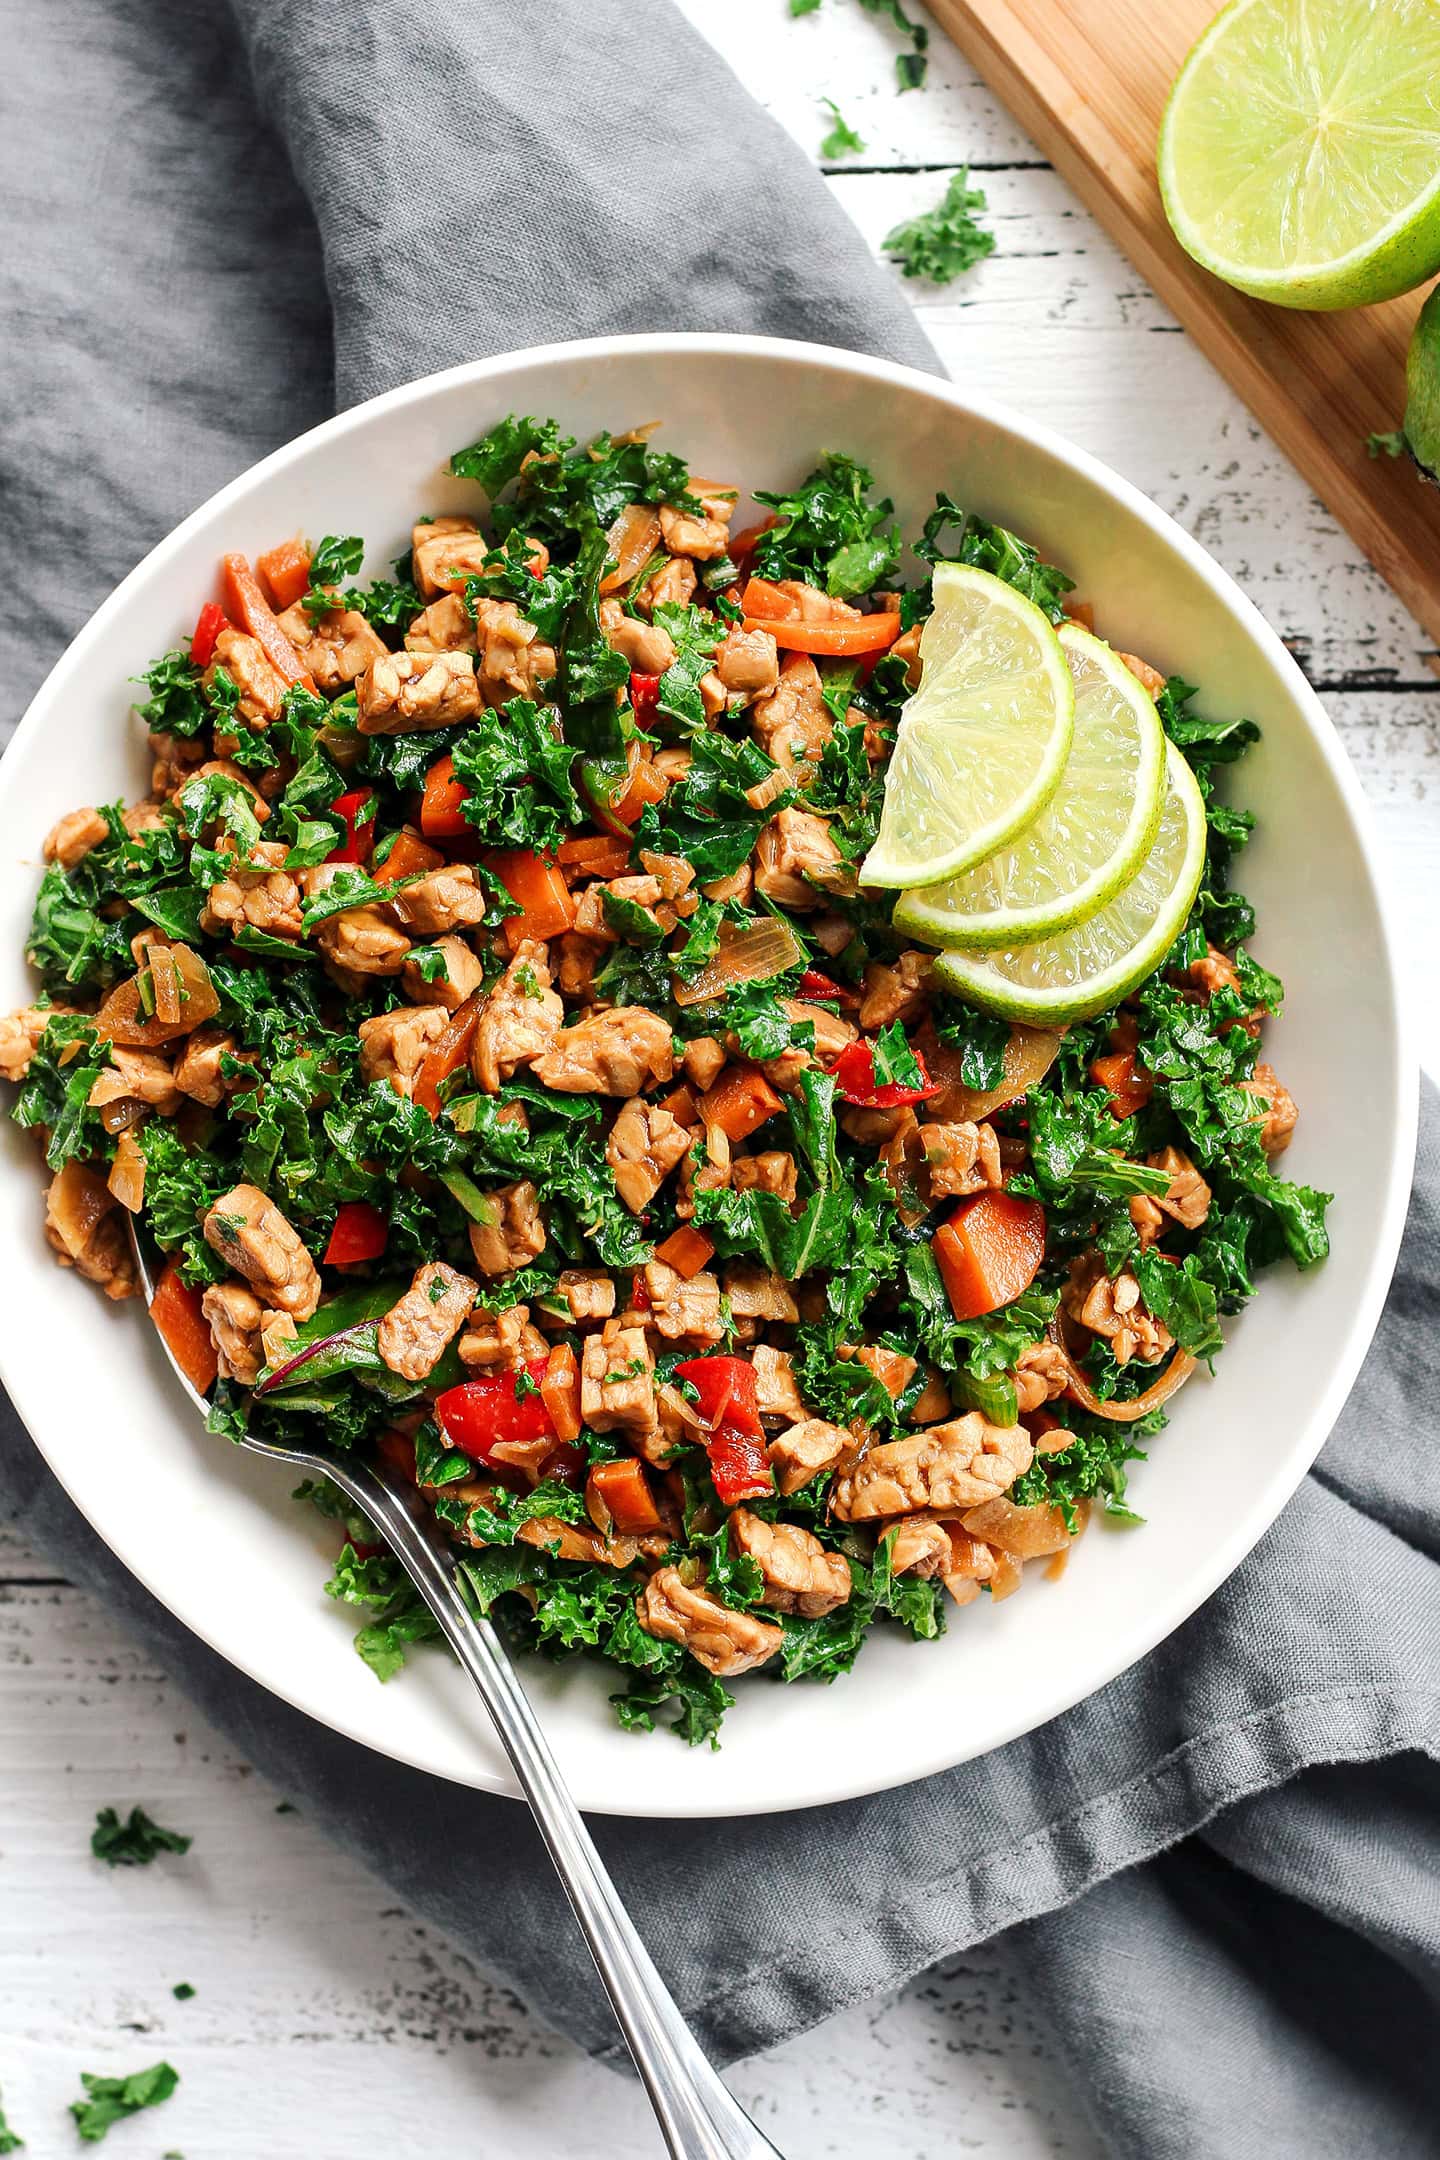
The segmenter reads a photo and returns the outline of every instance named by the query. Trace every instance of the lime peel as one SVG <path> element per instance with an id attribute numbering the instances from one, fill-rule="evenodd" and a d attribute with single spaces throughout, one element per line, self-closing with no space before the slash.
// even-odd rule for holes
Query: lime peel
<path id="1" fill-rule="evenodd" d="M 1167 789 L 1165 737 L 1154 701 L 1118 654 L 1078 624 L 1061 625 L 1058 637 L 1076 686 L 1075 721 L 1071 749 L 1059 788 L 1041 814 L 1005 846 L 955 880 L 903 894 L 894 914 L 898 929 L 942 947 L 991 948 L 1030 942 L 1059 933 L 1097 912 L 1133 877 L 1156 839 Z"/>
<path id="2" fill-rule="evenodd" d="M 1168 787 L 1158 836 L 1140 871 L 1101 911 L 1053 937 L 997 952 L 947 951 L 938 956 L 934 973 L 939 984 L 979 1007 L 1005 1018 L 1046 1026 L 1063 1025 L 1091 1017 L 1117 1003 L 1160 965 L 1189 915 L 1204 871 L 1207 831 L 1205 808 L 1197 781 L 1180 751 L 1167 743 Z"/>
<path id="3" fill-rule="evenodd" d="M 921 635 L 921 685 L 905 706 L 889 768 L 879 834 L 861 869 L 861 884 L 891 888 L 931 885 L 955 875 L 1001 847 L 1037 815 L 1058 788 L 1073 734 L 1074 696 L 1071 674 L 1054 629 L 1042 610 L 1004 581 L 972 566 L 941 562 L 933 574 L 934 607 Z"/>

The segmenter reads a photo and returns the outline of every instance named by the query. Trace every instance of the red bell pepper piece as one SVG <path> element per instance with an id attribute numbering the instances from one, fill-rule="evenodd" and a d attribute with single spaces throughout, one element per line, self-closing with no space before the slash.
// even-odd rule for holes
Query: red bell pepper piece
<path id="1" fill-rule="evenodd" d="M 388 1238 L 388 1220 L 369 1202 L 355 1201 L 340 1205 L 324 1255 L 324 1264 L 341 1266 L 376 1259 L 384 1253 Z"/>
<path id="2" fill-rule="evenodd" d="M 202 1311 L 200 1290 L 181 1281 L 177 1260 L 167 1260 L 148 1311 L 169 1351 L 192 1386 L 201 1394 L 206 1394 L 217 1378 L 218 1359 L 209 1324 Z"/>
<path id="3" fill-rule="evenodd" d="M 798 988 L 799 999 L 833 1002 L 848 1007 L 860 1004 L 860 993 L 852 987 L 839 984 L 817 969 L 807 968 L 802 975 Z"/>
<path id="4" fill-rule="evenodd" d="M 203 606 L 197 620 L 190 648 L 190 660 L 195 667 L 204 668 L 210 665 L 220 631 L 228 626 L 224 612 L 218 603 L 211 601 Z"/>
<path id="5" fill-rule="evenodd" d="M 654 710 L 658 700 L 661 679 L 659 675 L 632 670 L 629 682 L 630 703 L 637 719 L 642 725 Z"/>
<path id="6" fill-rule="evenodd" d="M 712 1429 L 726 1424 L 758 1436 L 762 1431 L 758 1407 L 758 1391 L 755 1371 L 750 1359 L 732 1355 L 715 1355 L 693 1358 L 677 1364 L 674 1374 L 695 1388 L 699 1414 Z"/>
<path id="7" fill-rule="evenodd" d="M 341 793 L 330 805 L 331 812 L 342 819 L 346 827 L 347 837 L 324 860 L 334 863 L 363 864 L 370 850 L 373 816 L 360 825 L 360 811 L 372 800 L 373 790 L 367 786 Z"/>
<path id="8" fill-rule="evenodd" d="M 636 1270 L 632 1272 L 630 1304 L 633 1310 L 643 1313 L 651 1311 L 652 1302 L 647 1282 L 642 1271 Z"/>
<path id="9" fill-rule="evenodd" d="M 706 1443 L 712 1481 L 721 1502 L 728 1507 L 748 1499 L 765 1496 L 773 1492 L 774 1482 L 764 1439 L 727 1423 L 714 1431 Z"/>
<path id="10" fill-rule="evenodd" d="M 861 1107 L 894 1108 L 929 1099 L 941 1092 L 940 1084 L 932 1083 L 919 1051 L 911 1052 L 924 1082 L 919 1088 L 895 1082 L 876 1085 L 872 1045 L 861 1037 L 846 1048 L 830 1069 L 844 1098 L 850 1103 Z"/>
<path id="11" fill-rule="evenodd" d="M 526 1368 L 535 1390 L 523 1396 L 517 1395 L 516 1378 L 512 1372 L 496 1372 L 445 1391 L 436 1399 L 435 1414 L 449 1444 L 479 1462 L 489 1462 L 493 1449 L 500 1443 L 528 1443 L 554 1437 L 554 1426 L 540 1385 L 546 1370 L 545 1358 L 527 1361 Z M 559 1444 L 553 1456 L 546 1459 L 547 1472 L 562 1452 Z"/>

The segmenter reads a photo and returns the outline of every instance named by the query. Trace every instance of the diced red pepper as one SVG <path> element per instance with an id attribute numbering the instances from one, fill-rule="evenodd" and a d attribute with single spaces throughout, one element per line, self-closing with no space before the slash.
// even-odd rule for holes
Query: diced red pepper
<path id="1" fill-rule="evenodd" d="M 873 1046 L 861 1037 L 846 1047 L 830 1070 L 835 1078 L 841 1095 L 850 1103 L 861 1107 L 894 1108 L 929 1099 L 941 1092 L 940 1084 L 932 1082 L 919 1051 L 911 1051 L 924 1083 L 918 1088 L 893 1081 L 877 1086 L 875 1079 Z"/>
<path id="2" fill-rule="evenodd" d="M 727 1508 L 747 1499 L 765 1496 L 774 1491 L 773 1476 L 764 1439 L 727 1423 L 714 1431 L 706 1443 L 711 1475 L 719 1499 Z"/>
<path id="3" fill-rule="evenodd" d="M 699 1415 L 713 1429 L 727 1424 L 757 1436 L 762 1430 L 758 1407 L 758 1388 L 754 1367 L 749 1359 L 732 1355 L 713 1355 L 689 1359 L 675 1366 L 675 1375 L 695 1388 Z"/>
<path id="4" fill-rule="evenodd" d="M 643 1272 L 635 1269 L 632 1273 L 630 1302 L 633 1310 L 643 1313 L 651 1311 L 652 1302 L 648 1286 Z"/>
<path id="5" fill-rule="evenodd" d="M 797 992 L 799 999 L 833 1002 L 846 1007 L 859 1006 L 860 994 L 854 987 L 840 985 L 818 969 L 807 968 L 802 975 Z"/>
<path id="6" fill-rule="evenodd" d="M 369 854 L 373 829 L 373 814 L 362 827 L 359 822 L 361 810 L 373 799 L 373 790 L 367 786 L 347 791 L 335 798 L 330 807 L 332 813 L 344 820 L 347 836 L 324 860 L 335 863 L 363 864 Z"/>
<path id="7" fill-rule="evenodd" d="M 356 1201 L 341 1204 L 323 1257 L 325 1265 L 343 1266 L 376 1259 L 384 1253 L 388 1238 L 388 1221 L 380 1211 L 368 1202 Z"/>
<path id="8" fill-rule="evenodd" d="M 195 667 L 204 668 L 210 665 L 220 631 L 228 626 L 224 611 L 217 602 L 206 602 L 200 612 L 192 638 L 190 650 L 190 660 Z"/>
<path id="9" fill-rule="evenodd" d="M 637 719 L 643 724 L 656 707 L 661 679 L 659 675 L 632 670 L 629 683 L 630 702 Z"/>
<path id="10" fill-rule="evenodd" d="M 545 1358 L 527 1361 L 526 1369 L 535 1389 L 521 1397 L 518 1393 L 513 1372 L 492 1373 L 442 1392 L 435 1402 L 435 1414 L 449 1444 L 478 1462 L 489 1462 L 493 1448 L 502 1443 L 531 1443 L 555 1437 L 554 1425 L 541 1386 L 546 1370 Z"/>

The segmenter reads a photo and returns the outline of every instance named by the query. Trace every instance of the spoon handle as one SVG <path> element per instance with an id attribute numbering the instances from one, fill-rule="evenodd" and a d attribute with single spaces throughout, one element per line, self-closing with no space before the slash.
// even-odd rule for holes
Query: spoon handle
<path id="1" fill-rule="evenodd" d="M 326 1464 L 329 1474 L 364 1509 L 404 1566 L 478 1690 L 520 1783 L 570 1901 L 674 2160 L 780 2160 L 777 2150 L 744 2114 L 698 2045 L 649 1956 L 606 1870 L 496 1631 L 488 1620 L 474 1614 L 459 1591 L 450 1562 L 400 1495 L 364 1464 Z"/>

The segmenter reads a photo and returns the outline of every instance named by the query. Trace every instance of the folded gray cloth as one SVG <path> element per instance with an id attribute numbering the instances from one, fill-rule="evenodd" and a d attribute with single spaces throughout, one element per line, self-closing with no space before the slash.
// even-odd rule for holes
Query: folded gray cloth
<path id="1" fill-rule="evenodd" d="M 408 0 L 343 0 L 301 11 L 275 1 L 128 0 L 0 0 L 7 52 L 0 172 L 6 217 L 0 454 L 3 681 L 14 712 L 78 621 L 131 562 L 211 488 L 330 408 L 461 358 L 582 331 L 683 326 L 801 334 L 934 364 L 905 307 L 799 156 L 664 0 L 553 0 L 544 9 L 470 0 L 443 19 Z M 1088 1703 L 992 1756 L 899 1792 L 808 1814 L 706 1824 L 600 1821 L 599 1843 L 688 2016 L 717 2058 L 749 2053 L 1007 1928 L 1092 2114 L 1116 2151 L 1143 2157 L 1411 2155 L 1438 2149 L 1429 2085 L 1439 1967 L 1440 1458 L 1433 1445 L 1440 1384 L 1440 1108 L 1427 1097 L 1417 1189 L 1400 1275 L 1362 1380 L 1314 1475 L 1250 1559 L 1183 1630 Z M 238 1676 L 150 1599 L 75 1514 L 10 1413 L 0 1427 L 0 1508 L 72 1579 L 91 1588 L 240 1748 L 427 1917 L 588 2049 L 616 2056 L 616 2032 L 527 1817 L 514 1803 L 465 1796 L 465 1841 L 484 1866 L 454 1869 L 455 1790 L 332 1736 Z"/>

